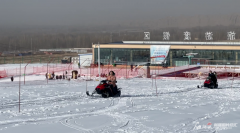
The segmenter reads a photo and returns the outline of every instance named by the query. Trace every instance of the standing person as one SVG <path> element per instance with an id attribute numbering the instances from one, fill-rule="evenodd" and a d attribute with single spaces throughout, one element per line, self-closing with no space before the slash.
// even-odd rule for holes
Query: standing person
<path id="1" fill-rule="evenodd" d="M 52 79 L 56 78 L 55 77 L 55 75 L 53 71 L 52 73 Z"/>
<path id="2" fill-rule="evenodd" d="M 14 80 L 13 75 L 11 78 L 12 83 Z"/>
<path id="3" fill-rule="evenodd" d="M 65 79 L 65 76 L 63 72 L 63 79 Z"/>
<path id="4" fill-rule="evenodd" d="M 116 78 L 115 73 L 112 71 L 110 71 L 108 77 L 107 76 L 108 84 L 109 84 L 111 89 L 112 89 L 112 93 L 115 94 L 117 93 Z"/>
<path id="5" fill-rule="evenodd" d="M 131 63 L 131 73 L 133 70 L 133 65 Z"/>
<path id="6" fill-rule="evenodd" d="M 65 76 L 67 80 L 67 71 L 65 72 L 66 76 Z"/>

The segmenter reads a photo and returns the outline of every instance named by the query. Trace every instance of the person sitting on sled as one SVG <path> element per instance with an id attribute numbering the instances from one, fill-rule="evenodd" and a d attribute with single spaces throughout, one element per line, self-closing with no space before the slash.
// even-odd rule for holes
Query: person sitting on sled
<path id="1" fill-rule="evenodd" d="M 217 72 L 213 73 L 210 69 L 209 77 L 211 77 L 212 82 L 213 80 L 214 86 L 216 86 L 217 80 L 215 73 Z"/>
<path id="2" fill-rule="evenodd" d="M 213 81 L 216 87 L 217 81 L 217 74 L 214 70 L 213 74 L 214 76 L 214 80 Z"/>
<path id="3" fill-rule="evenodd" d="M 213 72 L 210 70 L 208 75 L 211 79 L 212 80 L 213 80 L 215 76 Z"/>
<path id="4" fill-rule="evenodd" d="M 116 93 L 117 89 L 116 84 L 116 77 L 114 72 L 112 71 L 110 71 L 108 77 L 107 76 L 108 84 L 109 84 L 111 89 L 112 89 L 112 93 Z"/>

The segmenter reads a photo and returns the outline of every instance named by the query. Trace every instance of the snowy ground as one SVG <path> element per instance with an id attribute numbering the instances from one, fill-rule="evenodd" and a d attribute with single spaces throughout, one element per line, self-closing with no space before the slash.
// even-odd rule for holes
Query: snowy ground
<path id="1" fill-rule="evenodd" d="M 225 80 L 219 81 L 219 85 L 220 89 L 198 89 L 196 86 L 203 82 L 203 80 L 165 80 L 157 79 L 156 83 L 158 90 L 158 95 L 156 95 L 156 89 L 152 87 L 152 80 L 140 78 L 130 79 L 118 79 L 118 86 L 122 88 L 122 96 L 119 98 L 110 98 L 104 99 L 99 96 L 93 97 L 86 96 L 86 81 L 78 79 L 69 81 L 65 80 L 49 80 L 48 84 L 43 75 L 26 76 L 26 86 L 21 81 L 21 112 L 19 113 L 18 99 L 19 79 L 16 77 L 14 82 L 10 82 L 10 79 L 0 79 L 0 133 L 28 133 L 32 132 L 37 133 L 51 133 L 55 132 L 60 133 L 72 133 L 87 132 L 91 133 L 96 132 L 127 132 L 131 133 L 138 132 L 148 133 L 152 132 L 157 133 L 166 133 L 170 132 L 177 133 L 195 133 L 204 132 L 209 133 L 213 132 L 226 133 L 238 133 L 240 130 L 240 81 L 234 81 L 232 86 L 232 80 Z M 87 81 L 88 90 L 91 92 L 99 81 Z"/>

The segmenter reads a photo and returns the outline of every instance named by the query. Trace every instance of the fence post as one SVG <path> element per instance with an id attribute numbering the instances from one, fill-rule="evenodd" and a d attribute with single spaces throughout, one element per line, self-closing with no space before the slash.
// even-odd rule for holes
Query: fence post
<path id="1" fill-rule="evenodd" d="M 158 95 L 157 86 L 156 82 L 156 78 L 157 76 L 155 74 L 155 81 L 156 93 L 157 97 Z"/>
<path id="2" fill-rule="evenodd" d="M 108 60 L 108 72 L 109 74 L 109 70 L 110 60 Z"/>
<path id="3" fill-rule="evenodd" d="M 90 65 L 90 81 L 91 79 L 91 63 Z"/>
<path id="4" fill-rule="evenodd" d="M 228 75 L 226 67 L 226 66 L 225 64 L 226 75 L 225 73 L 227 79 L 228 81 Z"/>
<path id="5" fill-rule="evenodd" d="M 153 75 L 151 76 L 152 80 L 152 90 L 153 88 Z"/>
<path id="6" fill-rule="evenodd" d="M 126 80 L 127 78 L 127 61 L 126 63 Z"/>
<path id="7" fill-rule="evenodd" d="M 24 84 L 25 86 L 25 81 L 26 69 L 27 65 L 31 62 L 28 62 L 26 66 L 24 68 Z"/>
<path id="8" fill-rule="evenodd" d="M 174 67 L 175 79 L 176 81 L 176 74 L 175 67 L 177 66 L 174 66 Z"/>
<path id="9" fill-rule="evenodd" d="M 21 62 L 20 64 L 20 70 L 19 83 L 19 114 L 20 112 L 20 93 L 21 81 Z"/>
<path id="10" fill-rule="evenodd" d="M 232 78 L 233 76 L 232 81 L 231 90 L 232 88 L 234 79 L 235 73 L 235 66 L 234 69 L 234 73 L 231 75 L 233 75 Z"/>

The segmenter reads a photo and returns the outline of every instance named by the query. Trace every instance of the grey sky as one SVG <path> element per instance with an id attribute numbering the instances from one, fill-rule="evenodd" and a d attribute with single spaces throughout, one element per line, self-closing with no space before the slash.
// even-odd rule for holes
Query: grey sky
<path id="1" fill-rule="evenodd" d="M 191 16 L 195 17 L 200 16 L 205 17 L 209 17 L 212 19 L 215 15 L 220 17 L 225 16 L 238 15 L 240 12 L 240 0 L 0 0 L 0 25 L 16 25 L 14 24 L 21 25 L 87 25 L 91 24 L 98 25 L 117 24 L 135 22 L 143 23 L 151 21 L 160 20 L 164 21 L 165 18 L 173 17 L 172 20 L 181 18 L 181 16 Z M 224 20 L 229 18 L 225 17 Z"/>

